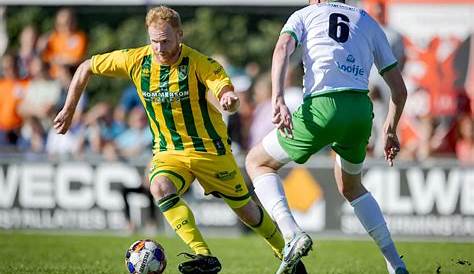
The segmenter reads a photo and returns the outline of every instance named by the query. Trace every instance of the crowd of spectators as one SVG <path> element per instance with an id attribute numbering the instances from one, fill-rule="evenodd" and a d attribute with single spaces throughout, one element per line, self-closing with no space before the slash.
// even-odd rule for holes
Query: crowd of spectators
<path id="1" fill-rule="evenodd" d="M 463 78 L 453 74 L 462 74 L 467 72 L 459 71 L 455 72 L 454 61 L 447 66 L 437 63 L 435 55 L 426 66 L 423 78 L 415 81 L 408 81 L 408 97 L 404 113 L 400 120 L 399 135 L 402 149 L 400 153 L 400 159 L 422 161 L 432 158 L 457 158 L 462 165 L 474 165 L 474 109 L 472 109 L 474 87 L 466 83 L 456 83 L 455 78 Z M 412 58 L 414 64 L 427 55 L 426 51 L 421 54 L 414 49 L 405 46 L 410 43 L 404 36 L 388 24 L 386 2 L 379 0 L 366 0 L 366 9 L 380 24 L 385 33 L 399 64 L 399 68 L 404 72 L 405 80 L 412 80 L 409 74 L 404 70 L 406 62 Z M 377 157 L 383 157 L 383 143 L 381 137 L 384 116 L 387 112 L 390 91 L 380 75 L 373 69 L 369 81 L 370 96 L 374 106 L 374 125 L 369 150 L 370 155 Z M 439 42 L 436 38 L 434 41 Z"/>
<path id="2" fill-rule="evenodd" d="M 93 158 L 103 160 L 121 160 L 148 159 L 151 155 L 151 134 L 148 127 L 146 115 L 133 86 L 124 90 L 117 106 L 103 101 L 93 105 L 87 104 L 87 93 L 82 97 L 68 135 L 57 135 L 52 127 L 52 120 L 64 103 L 68 87 L 76 66 L 86 57 L 87 39 L 85 32 L 78 29 L 73 9 L 63 8 L 57 12 L 54 29 L 50 33 L 40 34 L 34 26 L 30 25 L 24 27 L 19 38 L 19 47 L 13 50 L 6 50 L 1 59 L 0 84 L 0 154 L 20 154 L 27 158 L 46 157 L 53 159 L 76 159 Z M 422 87 L 410 88 L 405 113 L 400 122 L 400 140 L 403 147 L 399 158 L 420 161 L 433 157 L 456 158 L 464 164 L 474 164 L 474 120 L 466 91 L 456 91 L 450 101 L 443 98 L 443 103 L 450 104 L 450 112 L 433 112 L 433 94 Z M 240 111 L 231 115 L 223 113 L 233 144 L 233 153 L 244 153 L 258 142 L 272 129 L 271 84 L 270 73 L 256 63 L 249 63 L 243 68 L 238 68 L 229 63 L 224 55 L 214 56 L 223 65 L 230 76 L 241 101 Z M 372 72 L 369 94 L 374 103 L 374 129 L 369 145 L 368 157 L 383 158 L 382 125 L 388 109 L 389 91 L 376 72 Z M 376 1 L 369 11 L 382 24 L 402 69 L 406 59 L 403 36 L 387 25 L 385 18 L 385 7 Z M 285 84 L 285 99 L 291 110 L 296 110 L 302 100 L 302 70 L 300 64 L 291 64 Z M 4 33 L 2 21 L 3 9 L 0 9 L 0 36 Z M 0 56 L 5 47 L 0 44 Z"/>

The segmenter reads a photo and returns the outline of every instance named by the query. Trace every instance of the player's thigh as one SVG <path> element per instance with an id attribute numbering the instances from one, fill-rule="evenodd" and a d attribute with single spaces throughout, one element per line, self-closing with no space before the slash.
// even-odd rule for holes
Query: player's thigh
<path id="1" fill-rule="evenodd" d="M 339 132 L 336 136 L 336 140 L 332 145 L 332 147 L 343 160 L 353 164 L 358 164 L 364 161 L 366 154 L 366 150 L 372 130 L 373 108 L 369 97 L 363 94 L 352 94 L 339 101 L 340 105 L 339 108 L 343 110 L 338 112 L 338 122 L 334 124 L 340 125 L 338 129 L 335 129 Z"/>
<path id="2" fill-rule="evenodd" d="M 282 148 L 278 141 L 278 138 L 275 132 L 271 132 L 270 134 L 267 134 L 263 140 L 252 148 L 247 155 L 245 161 L 246 170 L 248 174 L 252 179 L 260 175 L 265 173 L 274 172 L 280 168 L 291 160 L 289 156 L 286 151 Z"/>
<path id="3" fill-rule="evenodd" d="M 204 189 L 205 194 L 212 194 L 223 199 L 231 208 L 240 208 L 249 202 L 250 198 L 250 193 L 239 168 L 232 154 L 218 155 L 214 155 L 206 153 L 196 153 L 191 159 L 191 168 L 192 172 L 196 177 Z"/>
<path id="4" fill-rule="evenodd" d="M 150 185 L 151 184 L 157 183 L 158 176 L 166 177 L 170 181 L 172 182 L 176 189 L 178 194 L 183 194 L 187 190 L 194 179 L 194 177 L 186 164 L 187 160 L 185 156 L 181 155 L 175 155 L 168 153 L 157 153 L 153 158 L 150 165 L 149 176 Z"/>
<path id="5" fill-rule="evenodd" d="M 296 112 L 292 114 L 293 130 L 293 138 L 288 138 L 284 136 L 278 131 L 270 134 L 276 134 L 278 139 L 278 143 L 293 161 L 300 164 L 306 162 L 310 156 L 322 149 L 325 146 L 331 143 L 331 137 L 326 128 L 327 123 L 323 113 L 316 111 L 314 105 L 312 105 L 313 100 L 305 100 L 305 101 Z"/>

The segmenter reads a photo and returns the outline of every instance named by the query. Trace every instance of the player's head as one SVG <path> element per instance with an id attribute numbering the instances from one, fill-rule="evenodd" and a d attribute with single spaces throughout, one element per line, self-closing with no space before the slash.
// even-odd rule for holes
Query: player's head
<path id="1" fill-rule="evenodd" d="M 182 41 L 183 33 L 179 14 L 174 10 L 165 6 L 160 6 L 149 10 L 146 17 L 146 24 L 152 49 L 158 62 L 161 64 L 171 65 L 179 58 L 180 44 Z"/>

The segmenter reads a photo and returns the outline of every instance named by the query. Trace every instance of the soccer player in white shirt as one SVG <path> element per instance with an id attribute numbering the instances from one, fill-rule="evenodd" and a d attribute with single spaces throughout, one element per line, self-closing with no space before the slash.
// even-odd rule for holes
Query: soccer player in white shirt
<path id="1" fill-rule="evenodd" d="M 361 183 L 361 173 L 372 126 L 372 104 L 368 96 L 368 78 L 371 67 L 374 63 L 390 88 L 391 96 L 388 114 L 384 126 L 384 150 L 385 158 L 391 167 L 400 148 L 396 130 L 406 99 L 406 88 L 395 59 L 382 29 L 365 11 L 345 4 L 344 1 L 335 1 L 311 0 L 310 5 L 293 13 L 284 26 L 274 50 L 272 68 L 272 88 L 273 122 L 277 127 L 249 152 L 246 161 L 246 167 L 255 187 L 256 194 L 277 223 L 285 237 L 286 245 L 284 252 L 284 258 L 277 273 L 292 273 L 294 265 L 311 250 L 312 240 L 295 222 L 288 205 L 277 170 L 290 161 L 304 163 L 313 154 L 329 144 L 336 153 L 335 176 L 339 191 L 353 206 L 355 214 L 369 234 L 377 244 L 386 260 L 389 273 L 403 274 L 408 272 L 395 247 L 381 211 L 376 201 Z M 304 68 L 303 93 L 304 102 L 292 116 L 283 98 L 283 84 L 289 61 L 289 57 L 298 45 L 302 48 Z"/>

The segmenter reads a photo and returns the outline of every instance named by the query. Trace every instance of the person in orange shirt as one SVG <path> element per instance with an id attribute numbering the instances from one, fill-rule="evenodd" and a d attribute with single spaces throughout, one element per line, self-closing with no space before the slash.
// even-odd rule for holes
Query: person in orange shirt
<path id="1" fill-rule="evenodd" d="M 0 145 L 15 145 L 19 137 L 19 132 L 23 122 L 22 118 L 18 112 L 18 108 L 22 99 L 23 91 L 26 87 L 28 82 L 25 80 L 20 80 L 18 77 L 18 70 L 16 66 L 14 54 L 5 54 L 2 58 L 1 62 L 3 74 L 3 76 L 0 80 Z"/>
<path id="2" fill-rule="evenodd" d="M 86 34 L 82 31 L 78 30 L 77 25 L 76 18 L 72 10 L 68 8 L 64 8 L 59 10 L 56 16 L 55 29 L 52 33 L 42 38 L 39 46 L 43 51 L 42 56 L 45 61 L 51 64 L 51 69 L 50 73 L 53 78 L 56 78 L 58 71 L 58 67 L 63 65 L 74 66 L 78 65 L 84 57 L 87 49 L 87 39 Z"/>

